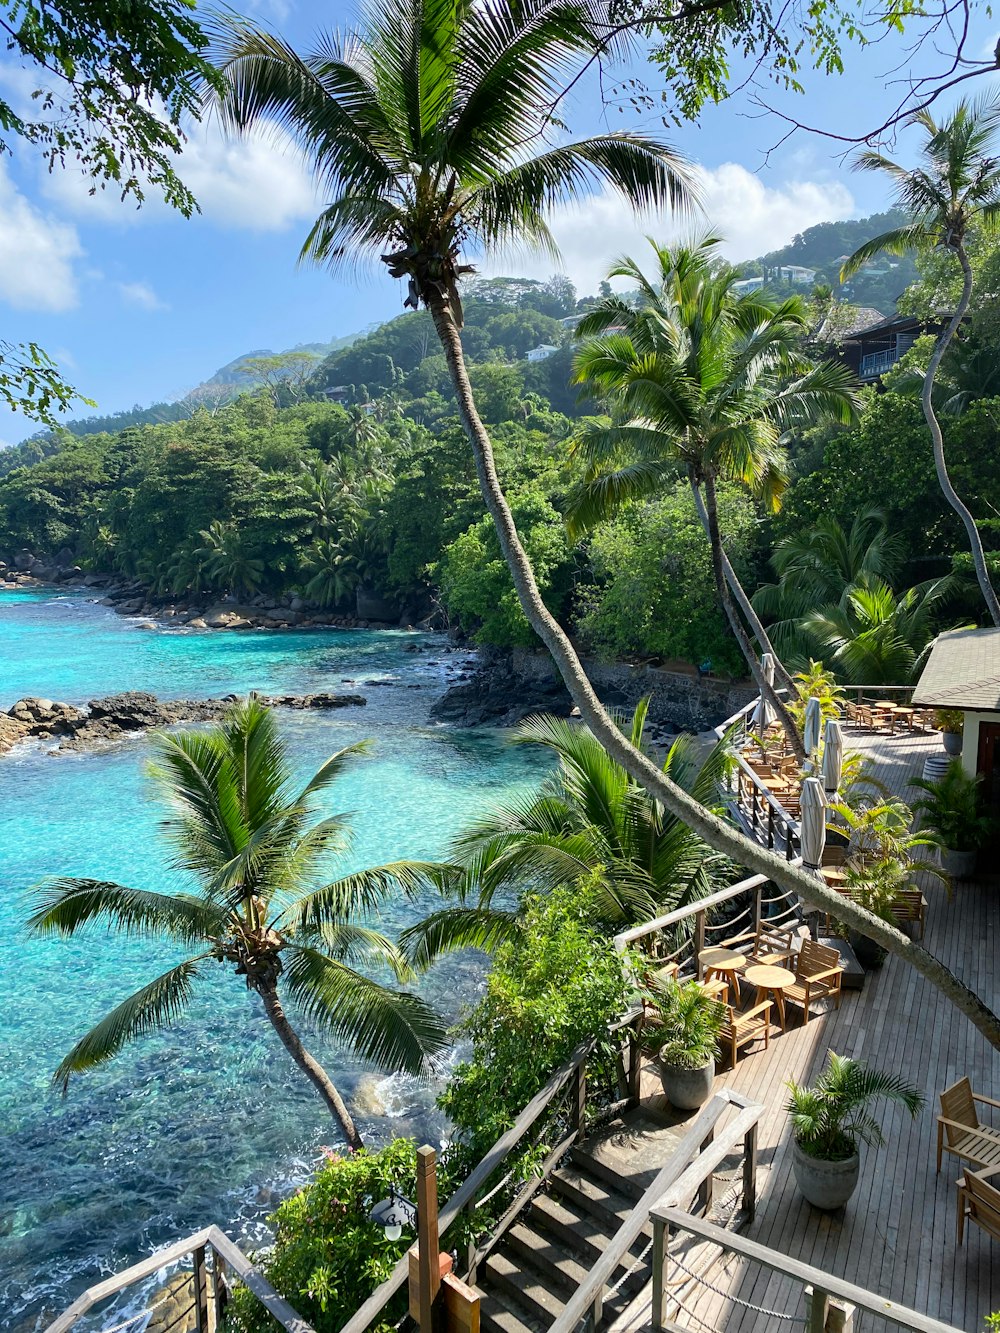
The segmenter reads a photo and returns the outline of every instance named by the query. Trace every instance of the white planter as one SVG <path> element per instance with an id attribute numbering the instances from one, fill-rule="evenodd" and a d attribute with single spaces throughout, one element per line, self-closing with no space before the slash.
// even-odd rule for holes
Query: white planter
<path id="1" fill-rule="evenodd" d="M 713 1059 L 699 1069 L 692 1069 L 666 1065 L 660 1060 L 660 1073 L 663 1090 L 671 1104 L 678 1109 L 694 1110 L 702 1106 L 710 1098 L 715 1071 L 715 1063 Z"/>
<path id="2" fill-rule="evenodd" d="M 857 1153 L 847 1159 L 836 1161 L 823 1160 L 805 1153 L 793 1138 L 792 1143 L 793 1173 L 798 1187 L 803 1197 L 814 1206 L 825 1211 L 830 1211 L 845 1205 L 851 1197 L 857 1185 L 860 1172 L 860 1159 Z"/>

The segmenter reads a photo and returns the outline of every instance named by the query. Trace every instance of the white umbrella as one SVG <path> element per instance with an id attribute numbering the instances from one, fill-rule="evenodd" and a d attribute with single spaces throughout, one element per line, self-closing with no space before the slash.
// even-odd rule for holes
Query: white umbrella
<path id="1" fill-rule="evenodd" d="M 826 839 L 826 820 L 827 800 L 819 778 L 811 777 L 803 781 L 800 799 L 800 848 L 804 868 L 819 876 Z"/>
<path id="2" fill-rule="evenodd" d="M 753 725 L 755 733 L 761 738 L 773 719 L 770 707 L 763 693 L 759 698 L 753 717 Z M 769 685 L 773 687 L 775 672 L 775 665 L 773 656 L 769 653 L 764 653 L 761 659 L 762 674 Z"/>
<path id="3" fill-rule="evenodd" d="M 811 758 L 819 746 L 820 732 L 822 721 L 821 706 L 818 698 L 811 696 L 808 700 L 806 705 L 803 735 L 803 744 L 807 755 Z"/>
<path id="4" fill-rule="evenodd" d="M 824 728 L 823 776 L 826 793 L 831 796 L 838 791 L 842 777 L 844 744 L 842 731 L 839 722 L 835 719 L 828 719 Z"/>

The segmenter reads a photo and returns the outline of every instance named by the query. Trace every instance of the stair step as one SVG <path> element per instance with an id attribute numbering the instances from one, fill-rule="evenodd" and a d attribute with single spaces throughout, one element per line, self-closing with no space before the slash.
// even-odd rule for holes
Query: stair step
<path id="1" fill-rule="evenodd" d="M 533 1318 L 523 1311 L 514 1309 L 512 1303 L 477 1284 L 474 1289 L 480 1297 L 480 1316 L 482 1333 L 544 1333 L 552 1325 L 550 1320 L 541 1321 Z"/>
<path id="2" fill-rule="evenodd" d="M 590 1213 L 572 1208 L 567 1200 L 546 1194 L 535 1195 L 528 1217 L 528 1224 L 537 1231 L 551 1234 L 558 1243 L 572 1249 L 584 1267 L 589 1270 L 605 1250 L 617 1226 L 606 1228 Z M 629 1263 L 642 1252 L 648 1238 L 641 1237 L 633 1246 Z"/>
<path id="3" fill-rule="evenodd" d="M 553 1173 L 551 1183 L 554 1193 L 568 1200 L 573 1208 L 584 1210 L 599 1221 L 611 1236 L 633 1209 L 634 1201 L 625 1197 L 610 1186 L 592 1179 L 574 1167 L 564 1167 Z"/>
<path id="4" fill-rule="evenodd" d="M 492 1290 L 503 1300 L 512 1300 L 526 1311 L 530 1319 L 541 1321 L 542 1328 L 548 1328 L 562 1312 L 564 1301 L 546 1288 L 537 1269 L 525 1262 L 521 1262 L 500 1249 L 488 1256 L 478 1275 L 479 1285 Z"/>
<path id="5" fill-rule="evenodd" d="M 567 1250 L 564 1244 L 549 1233 L 542 1232 L 521 1224 L 515 1224 L 506 1234 L 500 1248 L 512 1252 L 517 1262 L 521 1261 L 537 1270 L 548 1287 L 571 1295 L 588 1276 L 589 1266 Z"/>
<path id="6" fill-rule="evenodd" d="M 623 1176 L 601 1160 L 588 1154 L 580 1148 L 572 1147 L 570 1154 L 571 1160 L 580 1173 L 633 1201 L 638 1201 L 644 1193 L 644 1187 L 631 1177 Z"/>

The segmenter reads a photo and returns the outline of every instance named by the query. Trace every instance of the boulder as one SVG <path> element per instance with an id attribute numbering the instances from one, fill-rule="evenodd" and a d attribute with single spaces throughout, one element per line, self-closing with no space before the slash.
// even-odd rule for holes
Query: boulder
<path id="1" fill-rule="evenodd" d="M 160 702 L 155 695 L 145 692 L 129 691 L 89 701 L 90 721 L 102 721 L 121 731 L 132 731 L 164 725 L 176 719 L 175 711 Z"/>
<path id="2" fill-rule="evenodd" d="M 209 628 L 206 622 L 201 616 L 196 616 L 186 620 L 189 627 L 194 629 L 203 630 Z"/>
<path id="3" fill-rule="evenodd" d="M 35 562 L 36 558 L 32 552 L 25 549 L 14 555 L 14 567 L 17 571 L 24 572 L 28 571 Z"/>

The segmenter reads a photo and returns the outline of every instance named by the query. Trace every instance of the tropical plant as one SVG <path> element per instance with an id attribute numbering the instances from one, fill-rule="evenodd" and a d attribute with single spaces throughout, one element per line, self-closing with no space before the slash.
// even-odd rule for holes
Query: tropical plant
<path id="1" fill-rule="evenodd" d="M 718 1040 L 726 1014 L 725 1007 L 695 980 L 682 983 L 671 977 L 664 982 L 654 981 L 650 983 L 645 999 L 652 1012 L 652 1020 L 644 1021 L 642 1035 L 644 1049 L 651 1054 L 657 1055 L 664 1065 L 682 1069 L 700 1069 L 719 1056 Z"/>
<path id="2" fill-rule="evenodd" d="M 957 493 L 948 472 L 942 432 L 933 404 L 934 381 L 941 361 L 964 320 L 971 300 L 974 278 L 965 242 L 971 226 L 994 232 L 1000 219 L 1000 160 L 995 149 L 995 137 L 1000 124 L 1000 101 L 995 94 L 970 102 L 963 99 L 943 121 L 937 122 L 928 108 L 917 113 L 910 122 L 923 130 L 922 165 L 908 170 L 878 151 L 870 149 L 860 153 L 855 162 L 857 169 L 885 173 L 893 182 L 897 204 L 909 213 L 911 221 L 860 246 L 841 269 L 841 281 L 857 272 L 865 263 L 881 254 L 903 254 L 909 250 L 939 247 L 954 256 L 963 271 L 962 293 L 951 316 L 939 335 L 925 374 L 921 396 L 922 407 L 931 436 L 938 479 L 942 492 L 965 526 L 980 587 L 994 625 L 1000 626 L 1000 603 L 989 576 L 981 538 L 973 515 Z"/>
<path id="3" fill-rule="evenodd" d="M 751 598 L 757 612 L 774 620 L 767 627 L 772 641 L 787 656 L 793 655 L 801 638 L 801 619 L 816 607 L 831 605 L 843 607 L 852 588 L 873 578 L 891 583 L 902 557 L 902 541 L 890 533 L 884 514 L 874 507 L 858 511 L 847 530 L 831 515 L 823 515 L 812 526 L 804 527 L 778 541 L 769 559 L 775 575 L 775 582 L 761 586 Z"/>
<path id="4" fill-rule="evenodd" d="M 640 304 L 619 296 L 605 298 L 581 320 L 574 378 L 603 397 L 612 415 L 611 427 L 595 427 L 580 435 L 577 446 L 587 461 L 587 474 L 570 508 L 571 527 L 580 532 L 616 510 L 622 503 L 658 493 L 681 472 L 688 480 L 697 506 L 704 508 L 717 594 L 755 681 L 791 736 L 799 743 L 793 723 L 765 676 L 730 591 L 739 582 L 726 560 L 718 514 L 717 485 L 720 478 L 738 482 L 775 510 L 788 479 L 781 440 L 786 430 L 824 420 L 852 421 L 855 409 L 854 379 L 842 364 L 812 362 L 801 349 L 810 322 L 806 304 L 797 298 L 777 302 L 758 292 L 742 293 L 735 289 L 740 272 L 719 261 L 719 238 L 709 237 L 694 246 L 673 249 L 652 243 L 657 272 L 650 280 L 633 258 L 619 261 L 609 273 L 639 287 Z M 749 604 L 741 587 L 737 590 L 745 615 Z M 774 653 L 765 635 L 760 646 Z"/>
<path id="5" fill-rule="evenodd" d="M 208 528 L 199 533 L 203 544 L 193 552 L 193 560 L 201 562 L 204 577 L 211 586 L 220 591 L 253 594 L 259 588 L 264 572 L 264 562 L 248 552 L 244 538 L 235 524 L 213 519 Z"/>
<path id="6" fill-rule="evenodd" d="M 909 784 L 926 794 L 914 802 L 912 811 L 922 817 L 922 826 L 943 846 L 954 851 L 977 851 L 988 841 L 996 827 L 995 818 L 983 812 L 980 803 L 981 777 L 965 773 L 961 758 L 953 758 L 944 773 L 939 779 L 913 778 Z"/>
<path id="7" fill-rule="evenodd" d="M 846 683 L 872 686 L 904 683 L 912 678 L 922 664 L 937 634 L 935 619 L 944 600 L 954 588 L 955 579 L 951 575 L 925 582 L 898 595 L 883 580 L 871 579 L 848 589 L 843 604 L 821 607 L 805 615 L 799 622 L 804 633 L 819 646 L 826 659 Z"/>
<path id="8" fill-rule="evenodd" d="M 804 724 L 806 708 L 811 697 L 819 700 L 822 722 L 839 719 L 842 715 L 845 696 L 833 673 L 826 669 L 823 663 L 810 658 L 807 667 L 796 672 L 792 679 L 795 695 L 789 702 L 789 710 L 800 730 Z"/>
<path id="9" fill-rule="evenodd" d="M 69 936 L 91 926 L 198 947 L 200 951 L 162 974 L 117 1006 L 64 1056 L 53 1077 L 65 1090 L 72 1075 L 105 1063 L 130 1042 L 173 1023 L 187 1007 L 195 983 L 212 963 L 221 964 L 260 996 L 267 1018 L 294 1061 L 319 1092 L 352 1147 L 362 1140 L 342 1097 L 325 1070 L 302 1043 L 285 1012 L 283 996 L 306 1018 L 384 1069 L 417 1072 L 444 1043 L 443 1027 L 427 1004 L 414 994 L 389 989 L 357 969 L 357 965 L 391 969 L 401 981 L 410 973 L 396 945 L 363 922 L 395 894 L 413 892 L 436 872 L 428 863 L 400 860 L 324 882 L 323 868 L 331 853 L 344 848 L 348 828 L 342 815 L 309 823 L 317 799 L 366 747 L 362 742 L 335 753 L 301 788 L 294 781 L 273 714 L 252 698 L 234 705 L 220 724 L 208 730 L 161 735 L 151 771 L 170 812 L 164 824 L 174 867 L 198 878 L 198 893 L 170 894 L 90 879 L 61 878 L 36 888 L 29 925 L 34 932 Z"/>
<path id="10" fill-rule="evenodd" d="M 851 849 L 851 859 L 862 875 L 870 868 L 890 861 L 910 869 L 915 863 L 914 853 L 918 848 L 939 846 L 938 838 L 932 830 L 913 831 L 913 809 L 905 802 L 889 795 L 879 800 L 866 799 L 864 803 L 850 804 L 844 801 L 831 803 L 828 812 L 837 818 L 828 824 L 828 829 L 848 838 Z M 920 869 L 928 873 L 936 873 L 925 860 L 919 860 Z"/>
<path id="11" fill-rule="evenodd" d="M 415 964 L 425 966 L 440 953 L 470 946 L 489 948 L 520 933 L 521 920 L 517 906 L 500 908 L 495 902 L 531 892 L 551 892 L 568 883 L 586 882 L 592 922 L 609 933 L 695 901 L 718 888 L 728 862 L 712 853 L 697 835 L 635 782 L 585 727 L 548 715 L 527 718 L 515 731 L 514 743 L 540 746 L 558 759 L 558 767 L 539 792 L 512 799 L 487 812 L 454 839 L 449 857 L 461 871 L 445 889 L 459 904 L 441 909 L 403 933 L 399 941 Z M 702 803 L 719 808 L 719 784 L 730 761 L 722 742 L 700 760 L 694 737 L 680 736 L 663 760 L 663 771 Z M 641 748 L 649 701 L 643 700 L 631 720 L 631 739 Z"/>
<path id="12" fill-rule="evenodd" d="M 956 709 L 941 708 L 934 711 L 934 725 L 940 732 L 958 735 L 962 735 L 964 728 L 964 714 L 962 710 Z"/>
<path id="13" fill-rule="evenodd" d="M 407 306 L 427 305 L 443 348 L 461 423 L 472 448 L 481 490 L 525 616 L 552 657 L 585 723 L 624 770 L 715 848 L 811 899 L 835 905 L 836 897 L 807 874 L 751 841 L 682 790 L 625 737 L 600 702 L 572 643 L 541 597 L 499 479 L 492 444 L 476 408 L 462 348 L 459 283 L 470 267 L 461 262 L 463 247 L 491 250 L 513 241 L 552 246 L 543 215 L 552 204 L 577 197 L 591 182 L 612 187 L 639 208 L 688 202 L 685 166 L 665 145 L 634 135 L 603 134 L 577 144 L 557 144 L 529 158 L 525 146 L 546 141 L 563 86 L 620 32 L 603 0 L 550 0 L 546 3 L 467 5 L 456 0 L 390 0 L 364 14 L 360 30 L 346 39 L 325 38 L 316 54 L 301 58 L 282 40 L 235 17 L 227 19 L 217 49 L 227 88 L 216 98 L 227 126 L 246 132 L 263 122 L 281 125 L 305 152 L 327 197 L 333 198 L 307 237 L 304 256 L 330 265 L 383 256 L 391 275 L 408 280 Z M 905 955 L 1000 1049 L 1000 1020 L 968 986 L 901 934 L 878 927 L 888 946 Z"/>
<path id="14" fill-rule="evenodd" d="M 860 1144 L 879 1146 L 885 1142 L 881 1127 L 869 1109 L 873 1102 L 886 1101 L 900 1104 L 915 1118 L 924 1102 L 918 1089 L 899 1076 L 870 1068 L 861 1062 L 830 1051 L 828 1065 L 812 1087 L 805 1087 L 792 1080 L 787 1083 L 790 1094 L 786 1109 L 791 1118 L 793 1134 L 800 1148 L 809 1155 L 827 1161 L 840 1161 L 854 1156 Z"/>

